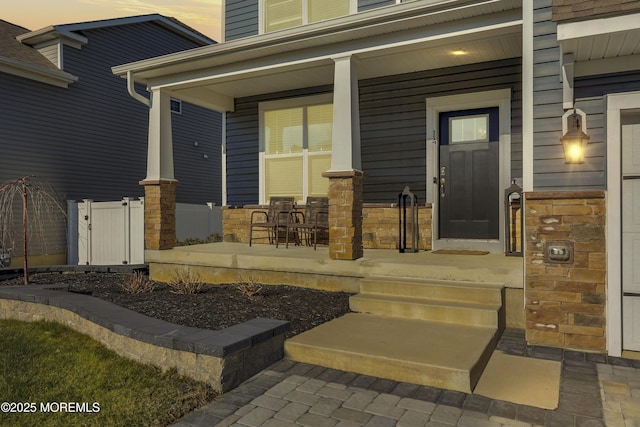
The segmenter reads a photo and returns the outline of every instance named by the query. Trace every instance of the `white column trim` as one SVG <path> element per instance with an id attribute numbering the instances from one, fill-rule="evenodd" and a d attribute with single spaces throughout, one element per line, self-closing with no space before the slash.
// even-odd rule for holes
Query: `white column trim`
<path id="1" fill-rule="evenodd" d="M 151 90 L 151 106 L 149 112 L 148 148 L 147 165 L 147 175 L 144 181 L 175 181 L 174 174 L 172 137 L 172 130 L 170 104 L 170 95 L 167 93 L 158 89 Z"/>
<path id="2" fill-rule="evenodd" d="M 523 177 L 522 187 L 524 192 L 533 191 L 533 178 L 534 174 L 533 167 L 533 148 L 534 144 L 533 139 L 533 114 L 534 110 L 533 97 L 534 87 L 533 82 L 534 52 L 534 45 L 533 41 L 534 37 L 533 27 L 534 17 L 533 0 L 523 0 L 522 10 L 523 16 L 522 33 L 523 31 L 522 82 L 522 141 Z"/>
<path id="3" fill-rule="evenodd" d="M 361 170 L 360 127 L 359 97 L 357 71 L 357 59 L 351 55 L 333 58 L 335 64 L 334 75 L 333 116 L 331 166 L 329 172 L 357 170 Z"/>

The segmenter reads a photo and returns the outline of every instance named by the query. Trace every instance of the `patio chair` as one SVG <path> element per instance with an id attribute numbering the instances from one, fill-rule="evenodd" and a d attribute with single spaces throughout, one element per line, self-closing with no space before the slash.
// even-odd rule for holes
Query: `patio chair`
<path id="1" fill-rule="evenodd" d="M 252 212 L 251 217 L 249 243 L 251 247 L 253 240 L 264 239 L 268 239 L 270 245 L 275 241 L 276 247 L 278 247 L 280 232 L 285 232 L 290 215 L 291 216 L 295 206 L 295 199 L 292 197 L 271 197 L 268 211 L 256 211 Z M 254 230 L 262 231 L 266 231 L 267 237 L 253 237 Z"/>
<path id="2" fill-rule="evenodd" d="M 328 211 L 329 205 L 327 197 L 308 197 L 306 203 L 305 212 L 295 212 L 290 216 L 287 228 L 286 241 L 286 247 L 288 247 L 290 234 L 292 234 L 296 244 L 300 244 L 303 240 L 308 247 L 313 243 L 314 250 L 316 250 L 319 236 L 327 236 L 329 228 L 328 223 Z"/>

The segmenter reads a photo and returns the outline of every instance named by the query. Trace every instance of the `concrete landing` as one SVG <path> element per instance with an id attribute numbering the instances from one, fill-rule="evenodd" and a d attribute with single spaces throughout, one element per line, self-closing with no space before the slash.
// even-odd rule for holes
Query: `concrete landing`
<path id="1" fill-rule="evenodd" d="M 367 314 L 351 313 L 299 335 L 285 342 L 285 357 L 291 360 L 400 381 L 470 393 L 475 386 L 495 346 L 498 334 L 496 328 L 460 325 L 414 319 L 398 318 Z"/>

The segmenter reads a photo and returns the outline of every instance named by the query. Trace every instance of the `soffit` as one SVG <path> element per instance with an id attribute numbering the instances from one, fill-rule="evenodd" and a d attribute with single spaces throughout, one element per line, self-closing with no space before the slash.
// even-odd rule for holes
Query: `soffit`
<path id="1" fill-rule="evenodd" d="M 580 74 L 584 75 L 600 73 L 602 60 L 619 60 L 625 58 L 625 62 L 631 61 L 636 67 L 640 58 L 640 14 L 635 13 L 623 16 L 609 17 L 576 22 L 558 24 L 557 35 L 564 54 L 572 54 L 574 62 L 581 63 Z"/>

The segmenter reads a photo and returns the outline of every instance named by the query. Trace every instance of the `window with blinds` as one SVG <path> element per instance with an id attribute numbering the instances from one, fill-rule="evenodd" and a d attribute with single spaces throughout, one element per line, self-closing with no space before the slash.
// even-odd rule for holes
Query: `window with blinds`
<path id="1" fill-rule="evenodd" d="M 310 23 L 318 22 L 342 16 L 348 15 L 357 9 L 356 0 L 263 0 L 262 5 L 264 25 L 264 32 L 266 33 L 294 27 Z"/>
<path id="2" fill-rule="evenodd" d="M 261 176 L 264 189 L 265 202 L 274 196 L 294 196 L 298 202 L 304 202 L 308 196 L 327 196 L 329 182 L 327 178 L 322 177 L 322 173 L 330 169 L 331 161 L 332 128 L 333 112 L 332 103 L 264 111 L 262 132 L 264 140 L 263 157 Z"/>

